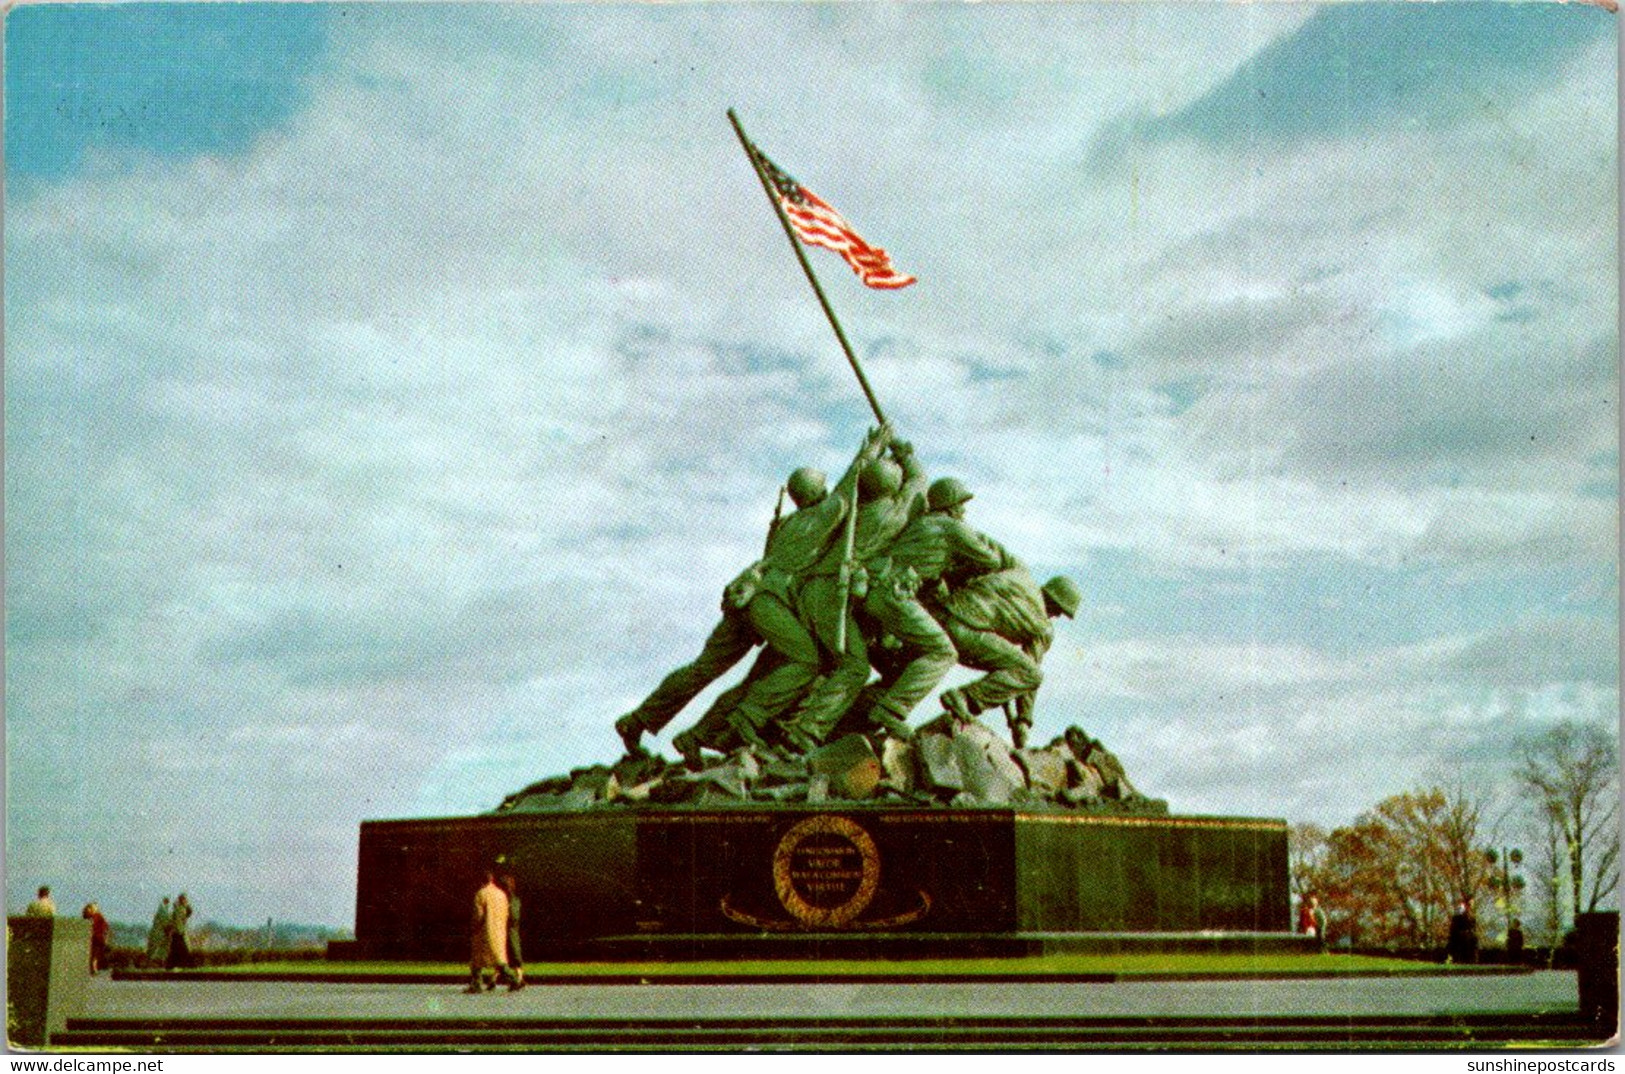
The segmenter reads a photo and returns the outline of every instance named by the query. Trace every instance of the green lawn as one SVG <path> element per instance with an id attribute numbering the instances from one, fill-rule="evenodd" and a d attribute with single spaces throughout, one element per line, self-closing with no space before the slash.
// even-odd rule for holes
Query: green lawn
<path id="1" fill-rule="evenodd" d="M 805 961 L 789 960 L 660 962 L 532 963 L 526 965 L 526 977 L 537 982 L 553 976 L 574 977 L 592 976 L 615 977 L 720 976 L 743 977 L 806 974 L 832 978 L 884 974 L 929 975 L 985 975 L 1005 977 L 1056 974 L 1210 974 L 1216 976 L 1263 974 L 1286 976 L 1313 974 L 1371 972 L 1440 973 L 1448 969 L 1436 963 L 1363 956 L 1320 954 L 1170 954 L 1138 953 L 1113 955 L 1059 955 L 1043 957 L 998 959 L 928 959 L 891 961 L 851 960 Z M 466 974 L 467 968 L 455 963 L 290 961 L 249 963 L 209 968 L 225 972 L 258 973 L 295 973 L 328 976 L 371 974 Z"/>

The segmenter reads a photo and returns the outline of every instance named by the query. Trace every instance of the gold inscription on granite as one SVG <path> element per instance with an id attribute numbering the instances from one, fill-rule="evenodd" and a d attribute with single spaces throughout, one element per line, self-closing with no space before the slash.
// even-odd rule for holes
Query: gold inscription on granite
<path id="1" fill-rule="evenodd" d="M 803 925 L 818 928 L 840 928 L 852 924 L 874 898 L 879 885 L 880 855 L 872 838 L 860 825 L 845 817 L 826 815 L 806 818 L 793 826 L 781 839 L 774 854 L 772 867 L 776 893 L 788 913 Z"/>

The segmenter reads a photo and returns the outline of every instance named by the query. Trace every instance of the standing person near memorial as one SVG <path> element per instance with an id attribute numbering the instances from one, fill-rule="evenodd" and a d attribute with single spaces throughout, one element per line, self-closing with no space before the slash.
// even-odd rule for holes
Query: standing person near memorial
<path id="1" fill-rule="evenodd" d="M 1312 904 L 1312 896 L 1306 895 L 1301 897 L 1298 919 L 1298 931 L 1307 936 L 1314 937 L 1318 935 Z"/>
<path id="2" fill-rule="evenodd" d="M 1521 919 L 1513 918 L 1508 926 L 1505 948 L 1507 960 L 1514 965 L 1522 964 L 1525 948 L 1525 936 L 1521 926 Z"/>
<path id="3" fill-rule="evenodd" d="M 182 892 L 176 897 L 170 915 L 170 931 L 168 950 L 164 965 L 166 969 L 190 968 L 192 960 L 187 934 L 188 924 L 194 912 L 186 893 Z"/>
<path id="4" fill-rule="evenodd" d="M 1471 898 L 1464 898 L 1458 904 L 1457 910 L 1450 920 L 1446 951 L 1448 961 L 1458 964 L 1472 964 L 1477 962 L 1478 950 L 1477 924 Z"/>
<path id="5" fill-rule="evenodd" d="M 514 978 L 509 968 L 507 951 L 509 906 L 507 894 L 497 885 L 494 871 L 484 873 L 484 883 L 475 894 L 471 924 L 471 979 L 465 991 L 472 994 L 493 990 L 498 979 L 514 988 Z"/>
<path id="6" fill-rule="evenodd" d="M 513 974 L 513 981 L 509 991 L 516 991 L 525 987 L 520 931 L 521 901 L 517 891 L 516 878 L 510 874 L 502 876 L 502 885 L 508 901 L 508 925 L 507 930 L 508 964 Z"/>
<path id="7" fill-rule="evenodd" d="M 36 899 L 29 903 L 24 912 L 25 916 L 32 917 L 53 918 L 56 914 L 56 908 L 51 896 L 51 890 L 49 886 L 40 886 L 37 891 Z"/>
<path id="8" fill-rule="evenodd" d="M 145 948 L 146 960 L 153 966 L 162 966 L 167 962 L 171 924 L 171 900 L 166 894 L 155 912 L 148 933 Z"/>
<path id="9" fill-rule="evenodd" d="M 1311 896 L 1309 901 L 1312 919 L 1320 951 L 1324 954 L 1328 949 L 1328 927 L 1329 921 L 1327 913 L 1322 907 L 1317 896 Z"/>
<path id="10" fill-rule="evenodd" d="M 92 976 L 106 966 L 110 928 L 110 924 L 100 911 L 97 903 L 90 903 L 83 908 L 81 917 L 91 922 L 91 931 L 89 957 L 89 971 Z"/>

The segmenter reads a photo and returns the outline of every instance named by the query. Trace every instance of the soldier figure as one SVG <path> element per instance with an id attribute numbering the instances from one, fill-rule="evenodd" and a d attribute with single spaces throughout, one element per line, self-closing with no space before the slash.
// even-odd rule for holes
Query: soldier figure
<path id="1" fill-rule="evenodd" d="M 697 659 L 669 673 L 638 707 L 617 719 L 614 725 L 629 753 L 640 753 L 642 733 L 658 734 L 694 697 L 727 672 L 762 640 L 746 611 L 761 577 L 762 560 L 727 585 L 721 604 L 722 617 L 705 642 Z M 786 520 L 775 520 L 766 542 L 769 549 L 780 528 L 803 511 L 817 507 L 826 500 L 826 477 L 820 470 L 804 466 L 791 473 L 785 488 L 797 510 Z"/>
<path id="2" fill-rule="evenodd" d="M 804 753 L 825 740 L 837 723 L 857 729 L 876 726 L 906 738 L 908 716 L 957 662 L 987 673 L 973 683 L 942 693 L 943 708 L 961 722 L 1003 705 L 1016 747 L 1025 746 L 1041 675 L 1040 664 L 1053 638 L 1052 618 L 1075 615 L 1081 596 L 1072 580 L 1058 575 L 1040 589 L 1016 557 L 963 521 L 971 493 L 954 477 L 929 484 L 909 444 L 894 441 L 888 424 L 873 429 L 831 495 L 817 469 L 798 468 L 785 484 L 796 510 L 770 528 L 763 557 L 726 586 L 720 619 L 695 661 L 668 674 L 641 705 L 614 722 L 630 754 L 641 752 L 641 734 L 660 732 L 684 706 L 760 644 L 764 646 L 744 680 L 720 696 L 698 723 L 673 741 L 687 762 L 697 765 L 702 750 L 781 743 Z M 867 688 L 873 664 L 884 668 L 882 680 Z M 889 649 L 870 650 L 881 638 Z"/>
<path id="3" fill-rule="evenodd" d="M 712 738 L 718 720 L 725 717 L 744 740 L 760 744 L 759 729 L 793 703 L 819 674 L 818 648 L 790 608 L 790 594 L 801 573 L 823 553 L 841 523 L 859 471 L 879 456 L 891 436 L 889 428 L 872 430 L 833 496 L 827 495 L 825 475 L 813 468 L 801 468 L 791 474 L 785 488 L 797 509 L 770 528 L 763 557 L 728 584 L 722 599 L 722 617 L 694 662 L 672 671 L 638 707 L 614 722 L 629 753 L 640 752 L 643 732 L 658 733 L 698 694 L 738 663 L 755 646 L 763 643 L 778 656 L 772 660 L 760 660 L 733 710 L 703 721 L 705 739 Z M 684 742 L 697 751 L 694 735 Z"/>
<path id="4" fill-rule="evenodd" d="M 698 770 L 702 767 L 702 753 L 706 748 L 725 753 L 743 741 L 735 731 L 728 718 L 741 703 L 752 687 L 786 661 L 774 648 L 765 647 L 760 650 L 743 680 L 718 696 L 695 724 L 673 738 L 672 743 L 691 769 Z"/>
<path id="5" fill-rule="evenodd" d="M 879 556 L 925 507 L 926 476 L 907 442 L 892 445 L 893 460 L 877 459 L 866 465 L 859 478 L 859 501 L 850 560 L 843 542 L 837 541 L 809 571 L 797 599 L 804 620 L 825 653 L 832 655 L 835 667 L 813 690 L 784 730 L 788 743 L 806 751 L 824 740 L 870 678 L 871 660 L 851 606 L 854 595 L 861 600 L 864 575 L 853 576 L 853 567 Z M 843 651 L 840 623 L 845 620 Z"/>
<path id="6" fill-rule="evenodd" d="M 988 673 L 965 686 L 944 691 L 940 699 L 945 710 L 963 722 L 970 722 L 978 713 L 1003 705 L 1014 747 L 1024 748 L 1032 724 L 1035 696 L 1042 679 L 1040 664 L 1054 637 L 1049 620 L 1062 615 L 1074 618 L 1082 597 L 1072 579 L 1056 575 L 1040 589 L 1025 568 L 1018 565 L 973 579 L 943 600 L 941 620 L 957 650 L 960 664 Z"/>
<path id="7" fill-rule="evenodd" d="M 901 643 L 904 667 L 893 683 L 881 694 L 870 714 L 871 721 L 902 737 L 908 735 L 907 718 L 917 704 L 934 689 L 957 661 L 957 651 L 946 630 L 920 601 L 920 590 L 945 584 L 950 592 L 976 576 L 1011 566 L 1014 562 L 1003 550 L 964 523 L 964 505 L 973 495 L 955 478 L 942 478 L 931 484 L 927 494 L 928 512 L 907 525 L 886 553 L 867 564 L 868 583 L 864 609 L 880 628 Z"/>
<path id="8" fill-rule="evenodd" d="M 748 689 L 726 720 L 736 733 L 751 745 L 763 746 L 762 731 L 796 702 L 818 677 L 822 662 L 818 644 L 793 609 L 803 577 L 837 540 L 840 526 L 848 511 L 860 474 L 883 453 L 892 436 L 889 425 L 870 431 L 854 462 L 829 496 L 816 505 L 800 510 L 785 520 L 769 541 L 768 553 L 760 563 L 759 581 L 745 611 L 767 647 L 782 656 L 784 662 L 765 671 Z"/>

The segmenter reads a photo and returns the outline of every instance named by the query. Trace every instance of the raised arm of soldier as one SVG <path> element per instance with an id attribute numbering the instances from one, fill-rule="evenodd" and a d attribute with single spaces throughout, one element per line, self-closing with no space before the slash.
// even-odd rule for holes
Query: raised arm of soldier
<path id="1" fill-rule="evenodd" d="M 852 489 L 856 486 L 859 473 L 885 450 L 891 439 L 890 427 L 885 425 L 870 430 L 853 461 L 830 494 L 819 493 L 818 499 L 798 504 L 799 509 L 781 521 L 769 539 L 764 559 L 766 567 L 791 575 L 797 575 L 809 568 L 829 548 L 850 505 Z"/>
<path id="2" fill-rule="evenodd" d="M 927 491 L 929 480 L 925 470 L 916 457 L 912 443 L 905 441 L 894 441 L 890 447 L 891 455 L 903 471 L 903 485 L 895 497 L 907 504 L 908 520 L 912 520 L 925 512 Z"/>
<path id="3" fill-rule="evenodd" d="M 864 441 L 851 465 L 836 485 L 833 494 L 850 502 L 852 489 L 856 487 L 860 473 L 869 463 L 881 457 L 894 440 L 894 432 L 889 423 L 884 423 L 867 431 Z"/>
<path id="4" fill-rule="evenodd" d="M 950 514 L 942 521 L 940 533 L 948 557 L 941 576 L 952 587 L 978 575 L 998 571 L 1018 562 L 1003 546 L 963 522 L 963 508 L 959 507 L 959 514 Z"/>

